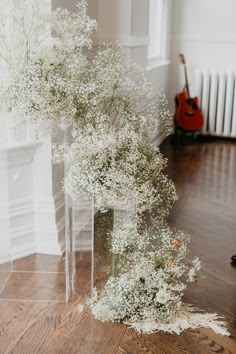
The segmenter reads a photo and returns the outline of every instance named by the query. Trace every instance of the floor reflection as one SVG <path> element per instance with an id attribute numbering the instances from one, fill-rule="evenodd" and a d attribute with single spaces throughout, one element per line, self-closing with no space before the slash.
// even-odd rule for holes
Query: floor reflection
<path id="1" fill-rule="evenodd" d="M 39 254 L 30 255 L 6 264 L 2 264 L 0 270 L 0 300 L 17 300 L 50 301 L 66 301 L 66 271 L 65 256 L 54 256 Z M 94 223 L 94 243 L 93 250 L 94 254 L 92 257 L 92 248 L 83 250 L 75 249 L 72 268 L 76 267 L 68 274 L 67 278 L 76 294 L 91 296 L 92 286 L 98 288 L 102 288 L 112 271 L 112 262 L 110 256 L 108 234 L 112 229 L 113 225 L 113 213 L 111 209 L 106 213 L 96 213 Z"/>
<path id="2" fill-rule="evenodd" d="M 201 258 L 204 278 L 200 282 L 198 286 L 190 286 L 186 292 L 186 300 L 192 303 L 196 302 L 202 308 L 225 314 L 227 318 L 231 319 L 235 318 L 236 298 L 236 269 L 231 266 L 230 258 L 236 251 L 236 143 L 229 140 L 217 140 L 208 142 L 173 146 L 167 141 L 163 147 L 163 152 L 169 159 L 167 172 L 174 181 L 178 191 L 179 199 L 170 213 L 169 220 L 172 226 L 188 231 L 191 236 L 190 251 Z"/>

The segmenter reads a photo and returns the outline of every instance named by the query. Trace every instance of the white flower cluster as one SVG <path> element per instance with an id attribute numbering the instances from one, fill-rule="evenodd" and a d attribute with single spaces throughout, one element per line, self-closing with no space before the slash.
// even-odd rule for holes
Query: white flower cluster
<path id="1" fill-rule="evenodd" d="M 68 10 L 57 9 L 52 15 L 50 24 L 53 38 L 48 37 L 45 45 L 29 56 L 27 62 L 12 73 L 10 82 L 2 95 L 1 101 L 3 108 L 10 110 L 20 123 L 20 119 L 29 121 L 38 127 L 46 127 L 52 131 L 57 129 L 61 125 L 69 124 L 77 128 L 84 128 L 88 123 L 96 127 L 96 123 L 102 114 L 106 115 L 106 119 L 111 123 L 119 126 L 126 122 L 131 122 L 136 129 L 145 126 L 150 135 L 158 127 L 170 132 L 172 128 L 172 118 L 167 108 L 167 102 L 163 93 L 153 94 L 150 83 L 145 79 L 144 72 L 139 66 L 126 59 L 122 48 L 118 45 L 114 46 L 108 45 L 98 48 L 95 52 L 92 46 L 91 34 L 96 28 L 96 22 L 86 15 L 87 5 L 85 0 L 81 0 L 78 4 L 78 14 L 71 14 Z"/>
<path id="2" fill-rule="evenodd" d="M 77 201 L 81 192 L 86 192 L 95 198 L 95 206 L 99 209 L 115 205 L 116 207 L 124 205 L 131 207 L 135 204 L 139 213 L 152 209 L 154 205 L 158 208 L 159 215 L 164 216 L 169 208 L 177 198 L 175 188 L 173 184 L 162 172 L 166 165 L 166 161 L 163 157 L 158 149 L 150 145 L 147 137 L 143 134 L 132 129 L 131 125 L 127 124 L 121 128 L 108 127 L 107 123 L 96 123 L 96 129 L 91 125 L 87 126 L 86 129 L 78 130 L 74 135 L 74 140 L 72 144 L 65 147 L 64 152 L 60 145 L 55 150 L 54 154 L 57 160 L 65 158 L 69 166 L 68 172 L 65 181 L 65 190 L 71 195 L 75 202 Z M 100 116 L 101 121 L 105 118 Z"/>
<path id="3" fill-rule="evenodd" d="M 100 292 L 96 290 L 91 306 L 95 317 L 101 319 L 100 305 L 104 312 L 107 308 L 106 318 L 111 316 L 109 319 L 113 321 L 126 321 L 133 325 L 142 322 L 149 322 L 168 321 L 176 315 L 182 305 L 182 301 L 183 291 L 186 286 L 186 281 L 195 281 L 200 265 L 198 258 L 194 259 L 193 264 L 188 264 L 184 262 L 187 252 L 189 239 L 188 235 L 182 232 L 171 229 L 164 223 L 160 223 L 159 228 L 151 228 L 142 230 L 142 225 L 139 224 L 140 219 L 130 220 L 125 219 L 120 221 L 111 234 L 111 250 L 113 254 L 119 255 L 119 262 L 117 266 L 120 274 L 116 277 L 110 277 L 105 286 Z M 194 274 L 190 280 L 190 274 Z"/>
<path id="4" fill-rule="evenodd" d="M 45 45 L 34 47 L 28 55 L 28 60 L 10 72 L 10 79 L 1 96 L 1 108 L 12 112 L 18 121 L 15 123 L 20 123 L 20 120 L 25 120 L 45 129 L 45 124 L 49 130 L 57 129 L 60 123 L 70 122 L 77 117 L 82 116 L 89 106 L 88 101 L 88 96 L 93 95 L 94 87 L 93 82 L 85 80 L 85 74 L 89 64 L 85 49 L 90 50 L 92 45 L 91 35 L 93 30 L 96 29 L 96 22 L 87 16 L 87 4 L 85 0 L 81 0 L 78 4 L 78 14 L 71 14 L 68 10 L 62 9 L 57 9 L 52 15 L 49 22 L 51 31 L 47 32 L 47 37 L 44 41 Z M 40 13 L 38 12 L 34 22 L 40 22 Z M 35 3 L 39 2 L 36 0 L 31 0 Z M 54 35 L 52 39 L 50 32 Z M 19 16 L 21 19 L 21 11 Z"/>
<path id="5" fill-rule="evenodd" d="M 177 198 L 175 187 L 165 174 L 166 161 L 158 149 L 151 145 L 150 138 L 152 134 L 158 127 L 170 132 L 172 124 L 172 118 L 167 108 L 167 102 L 163 93 L 155 96 L 140 67 L 126 59 L 123 50 L 118 46 L 103 46 L 95 51 L 92 47 L 91 35 L 97 24 L 87 16 L 87 5 L 85 0 L 78 2 L 78 14 L 72 14 L 66 10 L 58 9 L 53 13 L 50 24 L 53 37 L 44 42 L 48 44 L 38 47 L 19 68 L 11 71 L 11 78 L 5 91 L 0 98 L 1 106 L 16 114 L 19 121 L 25 120 L 52 132 L 60 127 L 69 127 L 72 133 L 73 141 L 54 146 L 54 162 L 64 161 L 67 167 L 67 171 L 64 184 L 66 192 L 77 202 L 82 191 L 92 196 L 98 209 L 105 211 L 112 206 L 125 207 L 133 212 L 128 213 L 130 218 L 121 220 L 110 235 L 111 253 L 119 258 L 118 266 L 119 274 L 115 277 L 110 277 L 103 288 L 95 292 L 90 304 L 94 316 L 101 320 L 126 321 L 138 330 L 149 332 L 161 329 L 178 333 L 189 325 L 197 326 L 193 319 L 183 325 L 177 325 L 177 315 L 183 312 L 182 295 L 188 281 L 192 282 L 197 280 L 200 263 L 197 257 L 189 266 L 185 261 L 189 239 L 185 233 L 170 229 L 165 221 L 171 207 Z M 210 318 L 211 328 L 216 325 L 215 316 Z"/>
<path id="6" fill-rule="evenodd" d="M 224 335 L 230 335 L 226 328 L 225 324 L 217 314 L 204 314 L 182 302 L 183 293 L 187 282 L 195 282 L 198 278 L 198 272 L 200 268 L 200 261 L 196 256 L 190 265 L 184 261 L 188 250 L 189 237 L 186 233 L 168 228 L 167 224 L 159 223 L 159 230 L 155 222 L 155 229 L 143 229 L 137 223 L 137 218 L 130 220 L 124 217 L 111 234 L 111 250 L 113 254 L 119 256 L 119 262 L 116 266 L 119 275 L 115 277 L 111 276 L 103 288 L 99 290 L 95 289 L 90 305 L 93 313 L 96 318 L 103 321 L 124 322 L 140 332 L 149 333 L 160 331 L 179 334 L 186 329 L 190 328 L 209 327 L 217 333 Z"/>

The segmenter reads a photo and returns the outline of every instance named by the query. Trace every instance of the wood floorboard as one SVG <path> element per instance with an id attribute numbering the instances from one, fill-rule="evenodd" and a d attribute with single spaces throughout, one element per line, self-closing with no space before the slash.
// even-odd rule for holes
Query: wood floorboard
<path id="1" fill-rule="evenodd" d="M 202 261 L 202 273 L 204 277 L 197 285 L 191 286 L 185 291 L 185 300 L 206 311 L 217 312 L 225 316 L 232 334 L 229 338 L 218 335 L 209 329 L 188 330 L 180 335 L 157 333 L 149 335 L 139 334 L 122 324 L 114 324 L 110 322 L 102 322 L 95 320 L 88 309 L 79 312 L 78 307 L 90 293 L 91 255 L 87 253 L 76 255 L 76 264 L 79 269 L 76 287 L 80 295 L 74 296 L 68 304 L 60 303 L 13 301 L 0 301 L 0 354 L 161 354 L 206 354 L 211 353 L 236 354 L 236 267 L 231 266 L 230 258 L 236 251 L 236 144 L 231 141 L 216 141 L 172 147 L 167 140 L 161 147 L 162 152 L 169 158 L 167 173 L 174 181 L 179 194 L 179 199 L 170 214 L 169 221 L 171 225 L 188 231 L 191 235 L 190 253 L 200 257 Z M 36 297 L 41 290 L 47 299 L 53 290 L 57 296 L 61 296 L 60 287 L 64 286 L 59 277 L 63 277 L 64 267 L 63 260 L 40 255 L 36 255 L 14 262 L 15 279 L 9 280 L 8 287 L 0 288 L 2 294 L 6 293 L 10 298 L 16 296 Z M 110 259 L 98 258 L 100 249 L 95 247 L 97 266 L 96 282 L 100 285 L 109 274 L 108 263 Z M 28 271 L 45 271 L 45 270 L 56 273 L 47 275 L 40 277 L 27 274 Z M 33 283 L 35 288 L 29 294 L 26 284 Z M 100 240 L 105 253 L 107 245 Z M 102 219 L 99 228 L 105 230 Z M 7 279 L 7 272 L 1 276 Z"/>

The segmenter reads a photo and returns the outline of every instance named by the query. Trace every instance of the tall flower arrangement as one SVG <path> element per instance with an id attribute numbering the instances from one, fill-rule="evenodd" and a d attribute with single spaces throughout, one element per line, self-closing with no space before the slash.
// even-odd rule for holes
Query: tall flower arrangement
<path id="1" fill-rule="evenodd" d="M 217 321 L 217 314 L 197 314 L 190 306 L 183 304 L 182 298 L 187 282 L 197 281 L 200 265 L 199 259 L 195 258 L 190 262 L 186 262 L 189 238 L 185 233 L 170 228 L 165 221 L 171 207 L 177 198 L 175 187 L 163 172 L 167 162 L 158 149 L 151 145 L 150 138 L 154 130 L 159 127 L 170 133 L 172 117 L 167 108 L 167 103 L 163 93 L 155 95 L 141 68 L 127 59 L 120 46 L 103 46 L 94 50 L 91 38 L 92 31 L 96 29 L 96 23 L 87 16 L 87 5 L 85 0 L 78 2 L 78 14 L 72 14 L 66 10 L 58 9 L 53 13 L 50 24 L 53 37 L 48 39 L 43 47 L 39 47 L 19 69 L 12 71 L 9 82 L 1 98 L 2 106 L 18 115 L 23 120 L 53 132 L 59 127 L 70 126 L 74 140 L 71 145 L 59 144 L 54 147 L 54 159 L 56 163 L 65 159 L 69 167 L 64 183 L 65 189 L 77 203 L 80 192 L 87 192 L 94 198 L 96 207 L 104 212 L 113 205 L 126 206 L 130 212 L 116 227 L 110 235 L 111 253 L 119 256 L 119 275 L 110 277 L 102 290 L 95 290 L 90 303 L 91 309 L 96 318 L 101 320 L 124 321 L 140 331 L 149 332 L 160 330 L 179 333 L 189 327 L 207 326 L 222 334 L 228 334 L 222 322 Z"/>

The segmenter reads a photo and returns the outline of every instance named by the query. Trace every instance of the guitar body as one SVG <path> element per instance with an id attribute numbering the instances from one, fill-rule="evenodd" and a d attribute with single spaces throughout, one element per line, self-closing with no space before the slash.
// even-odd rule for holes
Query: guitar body
<path id="1" fill-rule="evenodd" d="M 198 99 L 197 97 L 191 98 L 187 98 L 185 91 L 182 92 L 178 94 L 177 94 L 175 99 L 176 103 L 175 123 L 177 127 L 187 131 L 196 131 L 201 130 L 204 121 L 202 113 L 198 106 Z"/>

